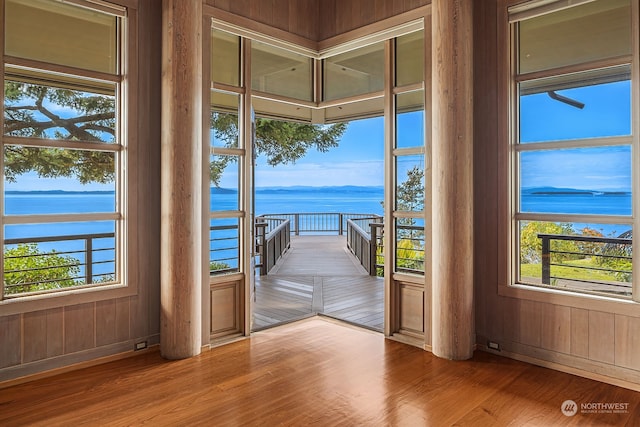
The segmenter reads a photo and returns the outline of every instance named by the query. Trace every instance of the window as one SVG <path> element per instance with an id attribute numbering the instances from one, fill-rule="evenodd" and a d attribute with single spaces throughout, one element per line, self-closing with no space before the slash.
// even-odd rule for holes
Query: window
<path id="1" fill-rule="evenodd" d="M 328 101 L 380 91 L 384 90 L 384 42 L 379 42 L 327 58 L 323 60 L 323 78 L 324 96 L 323 100 Z"/>
<path id="2" fill-rule="evenodd" d="M 424 274 L 425 264 L 425 149 L 425 125 L 424 90 L 404 92 L 395 95 L 395 149 L 393 150 L 395 178 L 395 202 L 394 211 L 395 249 L 395 271 L 416 274 Z"/>
<path id="3" fill-rule="evenodd" d="M 122 124 L 124 120 L 124 55 L 121 45 L 126 9 L 101 2 L 100 10 L 93 10 L 89 2 L 80 6 L 49 0 L 6 0 L 1 4 L 4 8 L 3 84 L 4 88 L 2 147 L 3 182 L 2 193 L 3 276 L 0 300 L 80 288 L 122 285 L 124 281 L 122 256 L 124 207 L 126 182 L 124 172 L 126 140 Z"/>
<path id="4" fill-rule="evenodd" d="M 252 90 L 304 101 L 313 101 L 313 60 L 308 57 L 263 43 L 256 41 L 251 41 L 251 77 Z"/>
<path id="5" fill-rule="evenodd" d="M 632 116 L 638 113 L 632 96 L 631 79 L 635 58 L 632 54 L 632 16 L 630 0 L 597 0 L 566 8 L 532 2 L 510 9 L 514 52 L 516 56 L 513 73 L 513 105 L 511 177 L 513 191 L 512 214 L 514 283 L 580 293 L 625 298 L 633 297 L 632 239 L 634 224 L 633 214 L 636 195 L 632 184 L 635 171 L 639 171 L 637 131 L 633 126 Z"/>

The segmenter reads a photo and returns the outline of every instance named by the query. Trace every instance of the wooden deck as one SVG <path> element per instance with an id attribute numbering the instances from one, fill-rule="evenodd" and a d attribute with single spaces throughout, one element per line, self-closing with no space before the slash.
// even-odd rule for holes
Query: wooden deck
<path id="1" fill-rule="evenodd" d="M 356 259 L 346 248 L 346 236 L 293 236 L 291 242 L 291 248 L 267 276 L 256 276 L 256 300 L 254 304 L 254 320 L 253 329 L 258 330 L 275 325 L 319 314 L 328 316 L 378 331 L 383 330 L 383 279 L 369 276 Z"/>

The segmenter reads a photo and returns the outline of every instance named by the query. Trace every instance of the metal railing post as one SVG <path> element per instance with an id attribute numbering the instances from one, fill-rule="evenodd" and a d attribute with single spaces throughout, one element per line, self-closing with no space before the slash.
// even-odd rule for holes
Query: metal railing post
<path id="1" fill-rule="evenodd" d="M 267 253 L 265 245 L 266 245 L 266 231 L 267 223 L 260 222 L 255 224 L 257 232 L 256 233 L 258 239 L 257 246 L 257 252 L 260 257 L 260 275 L 267 275 Z"/>
<path id="2" fill-rule="evenodd" d="M 300 233 L 299 220 L 299 215 L 297 212 L 294 217 L 295 225 L 295 234 L 297 237 Z"/>
<path id="3" fill-rule="evenodd" d="M 369 266 L 368 270 L 370 276 L 376 276 L 377 274 L 377 227 L 372 222 L 370 225 L 370 233 L 371 239 L 369 243 L 370 247 L 370 255 Z"/>
<path id="4" fill-rule="evenodd" d="M 93 263 L 92 256 L 92 238 L 88 236 L 85 240 L 85 284 L 89 284 L 93 283 L 92 277 L 93 279 L 92 264 Z"/>
<path id="5" fill-rule="evenodd" d="M 547 284 L 547 285 L 551 284 L 551 274 L 550 270 L 551 268 L 550 263 L 551 265 L 550 254 L 550 238 L 547 236 L 542 236 L 542 254 L 541 258 L 542 264 L 542 284 Z"/>
<path id="6" fill-rule="evenodd" d="M 339 213 L 339 231 L 338 229 L 339 235 L 343 235 L 343 214 L 341 213 Z"/>

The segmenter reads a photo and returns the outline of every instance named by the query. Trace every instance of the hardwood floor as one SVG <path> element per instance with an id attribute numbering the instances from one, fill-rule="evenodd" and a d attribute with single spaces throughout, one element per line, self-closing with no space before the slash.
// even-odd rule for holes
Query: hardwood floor
<path id="1" fill-rule="evenodd" d="M 268 275 L 257 277 L 256 284 L 256 300 L 253 305 L 254 309 L 254 330 L 260 330 L 272 326 L 318 314 L 322 314 L 378 331 L 383 331 L 384 289 L 383 279 L 369 276 L 346 247 L 346 238 L 342 236 L 292 236 L 291 248 Z"/>
<path id="2" fill-rule="evenodd" d="M 162 426 L 190 426 L 195 425 L 236 426 L 376 426 L 381 425 L 404 426 L 522 426 L 638 425 L 640 421 L 640 393 L 481 352 L 470 361 L 456 362 L 439 359 L 425 351 L 383 338 L 381 334 L 351 327 L 321 318 L 314 318 L 256 333 L 251 338 L 213 349 L 195 358 L 169 362 L 153 352 L 0 390 L 0 426 L 42 425 L 52 426 L 106 425 L 113 426 L 145 425 Z M 578 404 L 619 403 L 626 406 L 626 413 L 578 413 L 571 418 L 561 414 L 561 404 L 570 398 Z"/>

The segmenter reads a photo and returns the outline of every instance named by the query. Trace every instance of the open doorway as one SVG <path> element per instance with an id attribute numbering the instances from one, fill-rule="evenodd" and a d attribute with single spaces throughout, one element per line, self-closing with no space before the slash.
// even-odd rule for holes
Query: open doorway
<path id="1" fill-rule="evenodd" d="M 381 332 L 384 322 L 384 289 L 381 253 L 384 188 L 384 119 L 379 116 L 328 125 L 305 125 L 279 120 L 257 119 L 255 183 L 254 192 L 258 257 L 255 272 L 256 282 L 253 309 L 253 331 L 319 314 L 332 317 Z M 289 153 L 298 153 L 299 158 L 287 160 L 271 149 L 270 138 L 275 135 L 282 139 L 285 134 L 293 137 Z M 321 145 L 313 146 L 310 127 L 314 127 Z"/>

